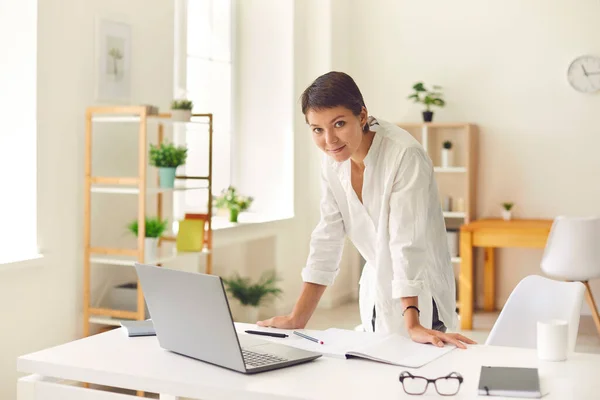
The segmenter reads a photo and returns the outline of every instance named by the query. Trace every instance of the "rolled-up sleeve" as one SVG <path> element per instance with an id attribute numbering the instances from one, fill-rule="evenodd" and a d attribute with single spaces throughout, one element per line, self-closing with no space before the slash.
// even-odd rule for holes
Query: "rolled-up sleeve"
<path id="1" fill-rule="evenodd" d="M 307 262 L 301 273 L 304 282 L 309 282 L 328 286 L 332 284 L 339 271 L 339 265 L 341 258 L 344 245 L 345 233 L 344 223 L 337 202 L 334 197 L 324 172 L 321 177 L 321 189 L 322 193 L 320 205 L 320 221 L 311 234 L 310 250 Z"/>
<path id="2" fill-rule="evenodd" d="M 389 225 L 390 247 L 393 271 L 392 290 L 392 298 L 396 298 L 418 296 L 424 288 L 426 272 L 426 256 L 428 208 L 432 175 L 432 168 L 426 154 L 418 148 L 408 148 L 401 159 L 394 182 L 390 199 L 390 210 Z"/>

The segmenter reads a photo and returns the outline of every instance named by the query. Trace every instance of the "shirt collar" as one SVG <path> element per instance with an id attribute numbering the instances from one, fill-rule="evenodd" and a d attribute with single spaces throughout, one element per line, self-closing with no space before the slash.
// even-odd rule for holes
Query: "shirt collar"
<path id="1" fill-rule="evenodd" d="M 370 165 L 376 159 L 380 149 L 381 145 L 382 134 L 380 131 L 380 126 L 377 120 L 373 117 L 369 117 L 369 124 L 370 130 L 376 132 L 373 138 L 373 140 L 365 158 L 363 161 L 366 166 Z"/>

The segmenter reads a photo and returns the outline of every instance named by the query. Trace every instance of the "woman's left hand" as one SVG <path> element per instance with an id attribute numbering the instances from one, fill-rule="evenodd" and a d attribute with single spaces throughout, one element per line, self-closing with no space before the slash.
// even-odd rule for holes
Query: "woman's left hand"
<path id="1" fill-rule="evenodd" d="M 462 349 L 466 349 L 466 346 L 462 343 L 472 344 L 476 344 L 476 342 L 462 335 L 455 333 L 446 333 L 426 328 L 419 324 L 409 329 L 408 332 L 412 340 L 416 342 L 425 344 L 430 343 L 439 347 L 443 347 L 445 343 L 453 344 Z"/>

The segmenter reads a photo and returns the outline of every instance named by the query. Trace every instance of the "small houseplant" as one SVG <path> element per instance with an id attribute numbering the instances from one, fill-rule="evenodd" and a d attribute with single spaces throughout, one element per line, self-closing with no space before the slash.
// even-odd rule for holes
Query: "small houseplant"
<path id="1" fill-rule="evenodd" d="M 502 216 L 504 220 L 511 220 L 512 216 L 512 208 L 514 207 L 514 203 L 510 202 L 506 202 L 502 203 L 503 210 L 502 211 Z"/>
<path id="2" fill-rule="evenodd" d="M 258 319 L 258 307 L 266 301 L 270 296 L 279 296 L 283 291 L 275 285 L 278 280 L 274 271 L 266 271 L 258 281 L 254 283 L 248 277 L 241 277 L 236 271 L 231 278 L 223 278 L 223 282 L 228 292 L 241 303 L 244 314 L 244 318 L 248 322 L 255 323 Z"/>
<path id="3" fill-rule="evenodd" d="M 253 198 L 248 196 L 241 196 L 237 193 L 237 189 L 232 186 L 230 186 L 221 192 L 221 195 L 216 198 L 216 208 L 225 208 L 229 209 L 230 217 L 230 222 L 237 222 L 238 220 L 239 213 L 248 209 L 253 202 Z"/>
<path id="4" fill-rule="evenodd" d="M 423 116 L 424 122 L 431 122 L 433 119 L 433 111 L 430 110 L 432 106 L 444 107 L 445 105 L 441 91 L 442 87 L 437 85 L 433 85 L 432 90 L 428 90 L 422 82 L 415 83 L 413 86 L 414 93 L 408 96 L 408 99 L 412 99 L 416 103 L 421 103 L 425 105 L 426 110 L 422 112 Z"/>
<path id="5" fill-rule="evenodd" d="M 171 104 L 171 117 L 173 121 L 188 122 L 190 121 L 193 107 L 193 101 L 186 99 L 174 99 Z"/>
<path id="6" fill-rule="evenodd" d="M 145 224 L 144 262 L 155 261 L 158 257 L 158 241 L 166 229 L 168 221 L 160 219 L 157 217 L 145 217 Z M 138 220 L 136 219 L 127 226 L 128 230 L 133 233 L 137 238 L 138 234 Z"/>
<path id="7" fill-rule="evenodd" d="M 149 154 L 151 166 L 152 165 L 159 168 L 160 187 L 165 188 L 173 188 L 176 174 L 176 168 L 181 165 L 185 164 L 187 157 L 187 148 L 184 146 L 175 147 L 173 143 L 161 143 L 158 147 L 150 143 L 150 150 Z"/>
<path id="8" fill-rule="evenodd" d="M 441 166 L 447 168 L 445 167 L 450 167 L 453 163 L 453 155 L 452 148 L 453 146 L 451 141 L 447 140 L 443 142 L 441 153 Z"/>
<path id="9" fill-rule="evenodd" d="M 123 75 L 123 73 L 118 67 L 118 62 L 122 60 L 123 58 L 123 54 L 119 48 L 114 47 L 109 50 L 108 55 L 112 58 L 113 62 L 112 64 L 113 74 L 112 74 L 114 79 L 117 80 Z"/>

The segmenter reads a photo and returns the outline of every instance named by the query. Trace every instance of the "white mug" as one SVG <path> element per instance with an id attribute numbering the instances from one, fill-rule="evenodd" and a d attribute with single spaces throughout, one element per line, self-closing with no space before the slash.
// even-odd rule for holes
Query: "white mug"
<path id="1" fill-rule="evenodd" d="M 549 361 L 562 361 L 567 359 L 569 325 L 567 321 L 561 320 L 550 320 L 546 321 L 537 321 L 537 353 L 539 359 Z"/>

